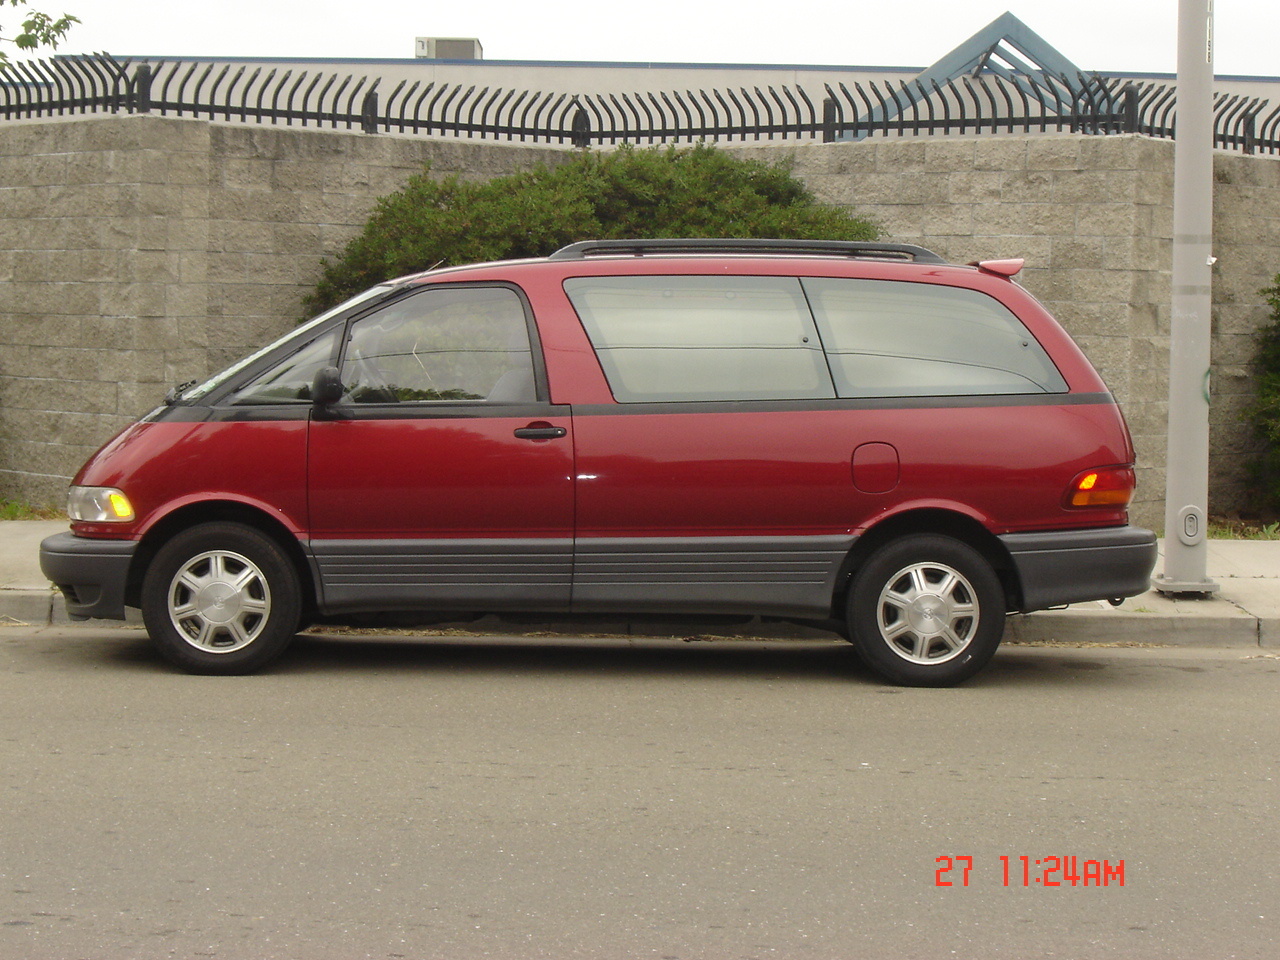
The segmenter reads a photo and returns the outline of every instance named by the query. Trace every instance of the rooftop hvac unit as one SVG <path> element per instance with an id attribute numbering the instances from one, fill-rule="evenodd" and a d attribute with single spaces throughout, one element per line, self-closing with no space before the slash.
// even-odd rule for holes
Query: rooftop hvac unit
<path id="1" fill-rule="evenodd" d="M 482 44 L 475 38 L 452 38 L 418 37 L 415 44 L 415 54 L 416 58 L 467 60 L 483 60 Z"/>

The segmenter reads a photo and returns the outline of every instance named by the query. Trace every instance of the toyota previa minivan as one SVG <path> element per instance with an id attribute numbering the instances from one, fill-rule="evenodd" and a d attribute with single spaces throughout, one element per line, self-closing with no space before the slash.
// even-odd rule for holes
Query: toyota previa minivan
<path id="1" fill-rule="evenodd" d="M 972 676 L 995 654 L 1008 613 L 1145 592 L 1155 560 L 1155 536 L 1127 522 L 1135 479 L 1133 446 L 1117 403 L 1081 351 L 1039 303 L 1015 282 L 1019 259 L 952 266 L 919 246 L 836 242 L 714 241 L 581 241 L 543 259 L 436 270 L 382 284 L 327 312 L 202 383 L 176 388 L 159 407 L 111 440 L 82 467 L 69 490 L 70 531 L 44 541 L 40 561 L 75 618 L 122 618 L 134 606 L 163 655 L 189 672 L 235 674 L 266 667 L 307 623 L 390 613 L 435 620 L 482 615 L 754 615 L 824 624 L 843 633 L 878 676 L 901 685 L 951 685 Z"/>

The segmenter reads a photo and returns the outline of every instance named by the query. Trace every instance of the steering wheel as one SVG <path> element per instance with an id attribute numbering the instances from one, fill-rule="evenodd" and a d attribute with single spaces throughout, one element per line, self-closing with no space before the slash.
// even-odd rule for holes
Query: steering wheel
<path id="1" fill-rule="evenodd" d="M 399 398 L 378 369 L 358 348 L 353 347 L 350 356 L 355 377 L 355 385 L 347 392 L 350 400 L 357 403 L 392 403 L 399 402 Z"/>

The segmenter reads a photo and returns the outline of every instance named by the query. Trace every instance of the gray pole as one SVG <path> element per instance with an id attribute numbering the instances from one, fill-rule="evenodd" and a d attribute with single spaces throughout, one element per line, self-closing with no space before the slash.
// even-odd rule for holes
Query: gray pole
<path id="1" fill-rule="evenodd" d="M 1174 183 L 1172 285 L 1164 573 L 1152 580 L 1156 590 L 1173 594 L 1214 593 L 1219 586 L 1207 578 L 1205 533 L 1208 493 L 1212 247 L 1213 139 L 1212 0 L 1179 0 L 1177 104 Z"/>

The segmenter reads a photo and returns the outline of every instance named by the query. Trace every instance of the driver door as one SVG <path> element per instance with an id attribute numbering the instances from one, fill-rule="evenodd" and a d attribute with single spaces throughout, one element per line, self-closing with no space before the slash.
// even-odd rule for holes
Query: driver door
<path id="1" fill-rule="evenodd" d="M 308 486 L 312 550 L 326 610 L 555 608 L 568 605 L 572 570 L 573 504 L 573 437 L 569 408 L 550 405 L 532 320 L 522 295 L 510 286 L 442 284 L 422 288 L 350 323 L 340 358 L 341 400 L 317 410 L 310 425 Z"/>

